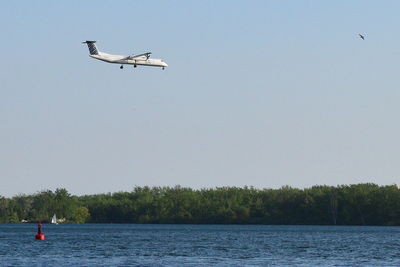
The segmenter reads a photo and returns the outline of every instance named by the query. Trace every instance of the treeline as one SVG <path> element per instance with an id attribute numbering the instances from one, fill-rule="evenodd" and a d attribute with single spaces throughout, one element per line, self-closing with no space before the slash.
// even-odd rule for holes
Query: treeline
<path id="1" fill-rule="evenodd" d="M 195 190 L 178 186 L 174 187 L 136 187 L 130 192 L 124 192 L 79 196 L 72 196 L 64 189 L 58 189 L 54 192 L 50 191 L 43 191 L 33 195 L 19 195 L 12 198 L 0 198 L 0 222 L 41 221 L 49 221 L 54 212 L 60 218 L 66 218 L 66 222 L 117 223 L 157 223 L 200 224 L 263 224 L 276 225 L 283 224 L 336 225 L 400 225 L 400 190 L 396 185 L 380 186 L 373 184 L 356 184 L 358 185 L 328 186 L 315 186 L 304 189 L 297 189 L 286 186 L 279 189 L 256 189 L 252 187 L 239 188 L 235 187 L 225 187 Z"/>
<path id="2" fill-rule="evenodd" d="M 18 195 L 11 198 L 0 197 L 0 223 L 36 222 L 49 222 L 54 213 L 63 221 L 67 222 L 84 223 L 90 218 L 88 208 L 80 204 L 79 198 L 75 196 L 71 196 L 66 189 L 58 189 L 53 192 L 50 190 L 45 190 L 33 195 Z"/>

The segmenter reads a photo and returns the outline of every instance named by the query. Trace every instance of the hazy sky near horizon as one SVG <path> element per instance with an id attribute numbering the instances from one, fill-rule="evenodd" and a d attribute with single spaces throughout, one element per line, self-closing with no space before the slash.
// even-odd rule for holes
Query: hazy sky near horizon
<path id="1" fill-rule="evenodd" d="M 334 185 L 367 182 L 382 184 L 398 183 L 400 174 L 399 154 L 400 150 L 400 90 L 399 86 L 400 38 L 398 34 L 400 1 L 220 1 L 3 1 L 0 11 L 1 38 L 0 91 L 0 195 L 9 196 L 19 193 L 33 193 L 43 189 L 65 188 L 74 195 L 131 190 L 135 185 L 188 186 L 196 188 L 222 186 L 254 186 L 258 188 L 275 188 L 285 185 L 304 187 L 320 184 Z M 85 40 L 97 40 L 100 51 L 119 54 L 130 54 L 151 51 L 154 58 L 162 58 L 170 65 L 167 69 L 126 66 L 122 71 L 117 66 L 90 59 L 87 47 L 80 43 Z M 358 32 L 366 35 L 365 42 L 358 38 Z"/>

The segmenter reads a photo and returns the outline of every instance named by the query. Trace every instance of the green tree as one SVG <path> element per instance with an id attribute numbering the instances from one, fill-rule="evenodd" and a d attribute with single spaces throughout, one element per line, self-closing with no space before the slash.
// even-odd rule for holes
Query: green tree
<path id="1" fill-rule="evenodd" d="M 84 206 L 80 206 L 75 209 L 74 220 L 77 223 L 84 223 L 89 219 L 90 215 L 88 208 Z"/>

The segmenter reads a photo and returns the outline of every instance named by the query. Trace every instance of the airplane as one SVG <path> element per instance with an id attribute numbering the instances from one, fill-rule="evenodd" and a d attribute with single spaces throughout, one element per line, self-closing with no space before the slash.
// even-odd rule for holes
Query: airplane
<path id="1" fill-rule="evenodd" d="M 359 37 L 363 40 L 365 40 L 365 36 L 361 34 L 358 34 Z"/>
<path id="2" fill-rule="evenodd" d="M 160 59 L 150 59 L 151 52 L 143 53 L 144 54 L 126 56 L 118 55 L 114 55 L 102 52 L 99 51 L 95 45 L 96 41 L 86 41 L 82 44 L 87 44 L 90 53 L 90 57 L 110 63 L 121 64 L 120 69 L 123 69 L 123 65 L 126 64 L 132 65 L 136 68 L 138 65 L 149 66 L 160 67 L 164 70 L 169 65 Z"/>

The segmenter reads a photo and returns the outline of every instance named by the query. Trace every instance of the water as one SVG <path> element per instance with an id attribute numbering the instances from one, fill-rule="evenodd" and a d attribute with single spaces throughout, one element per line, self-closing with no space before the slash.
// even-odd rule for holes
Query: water
<path id="1" fill-rule="evenodd" d="M 343 227 L 321 226 L 264 226 L 192 225 L 143 225 L 127 224 L 121 225 L 109 224 L 61 225 L 43 225 L 43 231 L 46 236 L 46 241 L 38 241 L 34 239 L 36 224 L 0 224 L 0 266 L 171 266 L 318 266 L 400 266 L 400 227 Z"/>

